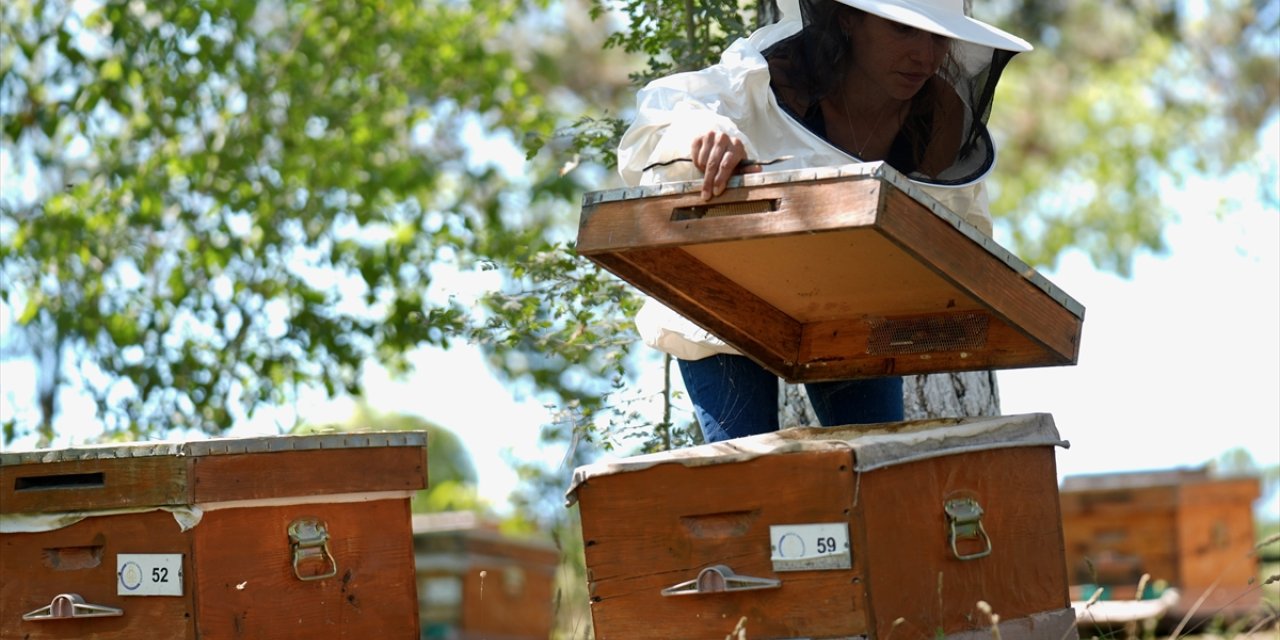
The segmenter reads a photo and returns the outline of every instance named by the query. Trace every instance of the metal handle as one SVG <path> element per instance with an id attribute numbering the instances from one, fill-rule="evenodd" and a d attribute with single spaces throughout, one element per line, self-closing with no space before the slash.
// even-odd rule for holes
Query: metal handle
<path id="1" fill-rule="evenodd" d="M 324 522 L 316 518 L 302 518 L 291 523 L 288 530 L 293 552 L 292 566 L 296 577 L 303 581 L 309 581 L 325 579 L 336 575 L 337 569 L 336 562 L 328 550 L 327 544 L 329 536 Z M 312 558 L 320 558 L 329 568 L 325 573 L 304 576 L 299 570 L 299 564 L 303 561 Z"/>
<path id="2" fill-rule="evenodd" d="M 100 617 L 114 617 L 123 615 L 123 609 L 100 605 L 86 604 L 82 596 L 75 593 L 63 593 L 54 597 L 49 605 L 32 611 L 23 615 L 22 619 L 26 621 L 43 621 Z"/>
<path id="3" fill-rule="evenodd" d="M 676 584 L 661 591 L 662 596 L 675 596 L 780 588 L 781 580 L 737 575 L 731 568 L 725 565 L 714 565 L 701 570 L 695 579 Z"/>
<path id="4" fill-rule="evenodd" d="M 992 548 L 992 543 L 981 522 L 983 511 L 980 505 L 974 498 L 961 498 L 947 501 L 944 505 L 944 510 L 948 518 L 950 547 L 954 556 L 959 560 L 964 561 L 976 559 L 990 555 Z M 985 549 L 969 554 L 961 554 L 957 547 L 957 539 L 971 539 L 976 538 L 984 542 Z"/>

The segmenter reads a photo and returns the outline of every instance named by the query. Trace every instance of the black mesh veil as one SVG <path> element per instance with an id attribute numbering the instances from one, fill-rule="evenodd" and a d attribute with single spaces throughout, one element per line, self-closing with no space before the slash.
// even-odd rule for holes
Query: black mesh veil
<path id="1" fill-rule="evenodd" d="M 1006 65 L 1016 53 L 960 40 L 952 40 L 948 55 L 935 75 L 943 86 L 952 89 L 964 107 L 961 141 L 955 159 L 948 167 L 929 176 L 917 171 L 910 160 L 887 158 L 888 163 L 919 182 L 943 185 L 959 185 L 974 181 L 989 171 L 995 159 L 994 146 L 986 126 L 998 81 Z M 783 84 L 792 104 L 812 107 L 841 85 L 849 67 L 851 48 L 848 35 L 840 28 L 839 12 L 858 11 L 834 0 L 799 0 L 802 25 L 801 32 L 768 48 L 764 53 L 773 68 L 785 68 L 786 74 L 775 74 L 775 91 Z M 912 121 L 931 117 L 936 96 L 931 91 L 921 91 L 913 101 L 901 135 L 908 137 L 904 144 L 909 148 L 927 146 L 931 128 Z"/>

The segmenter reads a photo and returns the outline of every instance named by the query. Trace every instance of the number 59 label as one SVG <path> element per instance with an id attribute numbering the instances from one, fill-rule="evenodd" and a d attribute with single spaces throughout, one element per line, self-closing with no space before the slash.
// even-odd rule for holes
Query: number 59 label
<path id="1" fill-rule="evenodd" d="M 770 527 L 771 543 L 771 558 L 774 571 L 795 571 L 851 568 L 851 553 L 847 523 L 833 523 L 774 525 Z"/>
<path id="2" fill-rule="evenodd" d="M 148 596 L 182 596 L 183 592 L 182 554 L 117 554 L 117 595 Z"/>

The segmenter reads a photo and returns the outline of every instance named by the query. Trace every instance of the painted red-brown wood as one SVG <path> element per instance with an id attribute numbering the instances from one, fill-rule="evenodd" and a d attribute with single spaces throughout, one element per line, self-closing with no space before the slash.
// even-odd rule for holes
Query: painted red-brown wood
<path id="1" fill-rule="evenodd" d="M 195 459 L 192 474 L 192 489 L 196 502 L 215 502 L 296 496 L 328 495 L 357 492 L 418 490 L 426 487 L 427 470 L 425 449 L 412 447 L 359 448 L 262 453 L 249 455 L 207 456 Z"/>
<path id="2" fill-rule="evenodd" d="M 426 451 L 424 434 L 338 435 L 229 440 L 209 445 L 137 446 L 3 454 L 0 510 L 7 515 L 45 514 L 48 519 L 83 510 L 87 518 L 70 524 L 46 521 L 47 531 L 0 533 L 0 637 L 33 640 L 76 637 L 115 638 L 392 638 L 417 639 L 419 632 L 409 507 L 409 492 L 426 486 Z M 185 582 L 182 596 L 117 596 L 116 564 L 120 553 L 182 554 Z M 294 576 L 288 527 L 296 518 L 319 517 L 329 529 L 328 549 L 338 566 L 337 576 L 306 582 Z M 89 603 L 123 609 L 123 616 L 76 620 L 22 621 L 22 615 L 48 605 L 59 593 L 76 593 Z M 159 508 L 182 508 L 202 518 L 184 533 L 172 514 Z M 328 565 L 305 559 L 299 568 L 304 576 L 322 572 Z M 143 510 L 129 513 L 111 513 L 121 506 Z"/>
<path id="3" fill-rule="evenodd" d="M 710 203 L 702 203 L 698 191 L 681 191 L 678 183 L 663 191 L 632 190 L 587 196 L 580 221 L 577 251 L 718 336 L 781 377 L 794 382 L 909 374 L 1075 364 L 1078 354 L 1084 309 L 986 236 L 935 211 L 891 179 L 891 168 L 830 179 L 771 178 L 768 174 L 745 180 Z M 868 347 L 868 335 L 885 321 L 909 324 L 923 316 L 956 322 L 980 313 L 987 327 L 974 340 L 957 347 L 939 339 L 948 330 L 933 331 L 905 347 L 882 353 Z"/>
<path id="4" fill-rule="evenodd" d="M 186 477 L 187 460 L 174 456 L 152 456 L 117 460 L 74 460 L 26 465 L 0 465 L 0 505 L 5 513 L 43 513 L 81 510 L 189 504 L 190 500 Z"/>
<path id="5" fill-rule="evenodd" d="M 1167 617 L 1178 621 L 1195 606 L 1200 620 L 1219 614 L 1237 616 L 1255 613 L 1262 597 L 1256 586 L 1259 562 L 1252 549 L 1256 541 L 1252 506 L 1260 492 L 1258 478 L 1211 478 L 1203 469 L 1105 474 L 1069 478 L 1061 493 L 1067 565 L 1073 584 L 1105 584 L 1118 594 L 1132 592 L 1143 574 L 1180 590 L 1181 597 Z"/>
<path id="6" fill-rule="evenodd" d="M 135 640 L 145 637 L 178 640 L 195 637 L 190 537 L 181 531 L 173 515 L 163 511 L 89 518 L 57 530 L 37 533 L 7 533 L 0 536 L 0 638 L 30 640 L 64 640 L 90 638 L 97 640 Z M 183 554 L 185 579 L 182 596 L 117 596 L 116 556 L 121 553 Z M 54 597 L 63 593 L 75 593 L 83 597 L 86 603 L 123 609 L 122 616 L 74 620 L 24 621 L 22 615 L 49 605 Z"/>
<path id="7" fill-rule="evenodd" d="M 404 500 L 381 500 L 372 502 L 222 509 L 207 513 L 194 538 L 193 550 L 199 560 L 195 574 L 200 640 L 276 640 L 311 637 L 358 640 L 370 638 L 417 639 L 418 623 L 408 502 Z M 298 518 L 317 518 L 328 527 L 330 552 L 338 570 L 334 577 L 310 581 L 300 580 L 294 573 L 288 527 Z M 307 559 L 302 567 L 304 574 L 319 573 L 322 568 Z"/>
<path id="8" fill-rule="evenodd" d="M 600 640 L 642 638 L 724 639 L 745 616 L 748 637 L 766 638 L 851 636 L 866 633 L 868 611 L 859 574 L 866 555 L 855 532 L 851 531 L 853 570 L 774 573 L 770 559 L 770 525 L 784 523 L 827 523 L 857 520 L 851 455 L 841 450 L 809 455 L 770 456 L 739 463 L 690 468 L 679 464 L 662 464 L 645 470 L 592 480 L 578 488 L 595 634 Z M 701 568 L 724 563 L 739 575 L 786 579 L 783 588 L 745 592 L 664 597 L 661 590 L 696 577 Z"/>
<path id="9" fill-rule="evenodd" d="M 861 490 L 869 555 L 866 578 L 870 588 L 877 638 L 925 639 L 991 625 L 989 620 L 977 604 L 985 601 L 1002 620 L 1014 619 L 1070 607 L 1067 577 L 1062 563 L 1063 545 L 1054 455 L 1051 447 L 1028 447 L 970 452 L 892 466 L 862 474 Z M 991 555 L 971 560 L 958 560 L 952 551 L 944 505 L 947 500 L 966 497 L 975 498 L 984 511 L 981 521 L 991 544 Z M 958 551 L 966 555 L 979 551 L 983 544 L 979 539 L 958 540 Z M 894 621 L 904 619 L 895 629 Z"/>
<path id="10" fill-rule="evenodd" d="M 793 445 L 743 461 L 716 462 L 716 449 L 708 447 L 693 460 L 680 457 L 586 475 L 574 490 L 580 510 L 593 620 L 597 638 L 725 638 L 743 617 L 750 638 L 934 638 L 945 635 L 988 632 L 991 622 L 977 605 L 985 601 L 1004 622 L 1043 620 L 1055 640 L 1068 636 L 1070 605 L 1053 446 L 996 446 L 892 464 L 857 473 L 852 449 L 830 448 L 797 450 Z M 775 572 L 770 547 L 771 525 L 847 523 L 852 553 L 851 568 Z M 703 568 L 723 563 L 740 575 L 782 580 L 778 589 L 662 597 L 663 589 L 695 578 Z M 953 553 L 945 508 L 948 500 L 970 498 L 982 508 L 983 537 L 958 539 Z M 793 440 L 822 439 L 823 429 L 810 429 Z M 959 558 L 980 553 L 989 540 L 992 552 L 984 557 Z M 877 425 L 877 434 L 891 434 L 893 425 Z M 934 438 L 946 431 L 940 423 Z"/>
<path id="11" fill-rule="evenodd" d="M 477 551 L 471 569 L 462 575 L 464 596 L 460 627 L 469 634 L 479 637 L 489 635 L 494 637 L 539 639 L 548 637 L 553 627 L 553 610 L 556 601 L 555 586 L 555 571 L 558 564 L 558 555 L 524 559 L 517 557 L 506 557 Z"/>
<path id="12" fill-rule="evenodd" d="M 557 575 L 561 562 L 560 552 L 550 541 L 500 532 L 496 523 L 477 519 L 449 520 L 436 514 L 415 516 L 414 534 L 423 630 L 428 637 L 499 638 L 506 640 L 546 640 L 552 633 L 557 602 Z M 447 585 L 443 595 L 431 585 Z"/>

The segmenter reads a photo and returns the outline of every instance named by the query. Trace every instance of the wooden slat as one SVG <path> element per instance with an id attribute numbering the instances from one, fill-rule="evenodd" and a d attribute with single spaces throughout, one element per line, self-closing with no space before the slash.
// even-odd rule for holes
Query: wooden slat
<path id="1" fill-rule="evenodd" d="M 885 166 L 873 171 L 814 171 L 815 180 L 798 175 L 748 180 L 706 204 L 696 190 L 684 191 L 682 184 L 586 198 L 579 230 L 578 252 L 697 323 L 787 381 L 800 382 L 883 375 L 1016 368 L 1075 364 L 1078 354 L 1084 309 L 988 238 L 930 200 Z M 867 352 L 868 319 L 968 312 L 989 316 L 988 340 L 979 348 L 934 348 L 925 353 L 890 355 Z M 674 214 L 703 206 L 722 207 L 697 220 Z M 755 202 L 744 213 L 732 207 Z M 762 212 L 759 203 L 767 203 L 774 209 Z"/>
<path id="2" fill-rule="evenodd" d="M 632 250 L 605 255 L 596 255 L 593 259 L 655 298 L 674 303 L 682 314 L 743 352 L 750 354 L 771 370 L 790 371 L 795 362 L 801 331 L 800 325 L 736 283 L 713 271 L 680 249 L 657 249 L 653 250 Z"/>
<path id="3" fill-rule="evenodd" d="M 990 628 L 990 620 L 978 610 L 977 603 L 985 600 L 1004 621 L 1069 607 L 1053 447 L 1023 447 L 979 451 L 896 465 L 861 474 L 860 500 L 865 518 L 868 554 L 866 578 L 874 612 L 874 638 L 933 638 L 940 634 Z M 952 497 L 974 496 L 985 512 L 981 520 L 993 547 L 990 556 L 964 562 L 952 556 L 943 503 Z M 977 551 L 976 539 L 958 543 L 962 553 Z M 905 621 L 895 628 L 894 621 L 901 617 Z"/>
<path id="4" fill-rule="evenodd" d="M 797 234 L 868 225 L 875 221 L 881 197 L 881 182 L 868 176 L 837 181 L 820 180 L 779 185 L 749 186 L 728 190 L 721 196 L 706 203 L 695 193 L 607 202 L 583 207 L 576 250 L 585 256 L 631 249 L 655 248 Z M 680 208 L 710 205 L 723 207 L 753 201 L 773 201 L 778 204 L 775 212 L 708 217 L 692 220 L 673 220 L 673 213 Z"/>
<path id="5" fill-rule="evenodd" d="M 188 504 L 187 460 L 176 456 L 150 456 L 134 458 L 78 460 L 0 466 L 0 513 L 40 513 Z"/>
<path id="6" fill-rule="evenodd" d="M 690 467 L 677 464 L 662 464 L 632 473 L 610 475 L 590 480 L 578 490 L 595 634 L 600 640 L 642 638 L 724 639 L 745 616 L 749 637 L 849 637 L 866 633 L 868 610 L 860 574 L 867 555 L 856 531 L 859 511 L 849 452 L 834 450 L 819 453 L 769 456 L 740 463 Z M 852 569 L 773 573 L 770 557 L 770 524 L 823 523 L 851 522 Z M 703 567 L 724 563 L 741 575 L 782 579 L 781 589 L 663 598 L 661 590 L 695 577 Z"/>
<path id="7" fill-rule="evenodd" d="M 353 503 L 222 509 L 208 512 L 194 532 L 194 552 L 199 560 L 195 580 L 201 638 L 252 638 L 260 640 L 280 640 L 296 638 L 327 638 L 335 640 L 365 640 L 369 638 L 418 638 L 417 598 L 408 499 Z M 329 550 L 337 566 L 336 576 L 320 580 L 300 581 L 294 574 L 288 527 L 295 519 L 314 516 L 324 522 L 329 532 Z M 315 569 L 308 560 L 304 571 Z"/>
<path id="8" fill-rule="evenodd" d="M 417 490 L 427 487 L 426 449 L 422 447 L 362 447 L 342 449 L 295 451 L 207 456 L 194 459 L 192 478 L 193 500 L 198 503 L 380 491 Z"/>
<path id="9" fill-rule="evenodd" d="M 984 303 L 1007 324 L 1024 332 L 1028 338 L 1046 349 L 1046 364 L 1073 364 L 1077 361 L 1082 318 L 1070 312 L 1021 274 L 1014 272 L 1008 265 L 992 259 L 988 251 L 970 239 L 960 234 L 942 219 L 932 215 L 921 215 L 918 203 L 901 191 L 888 194 L 885 215 L 880 218 L 880 223 L 885 232 L 918 257 L 921 262 L 934 268 L 940 277 L 946 278 Z"/>
<path id="10" fill-rule="evenodd" d="M 1044 349 L 1027 339 L 1024 333 L 1014 330 L 998 318 L 989 316 L 983 347 L 979 349 L 943 350 L 891 355 L 872 355 L 868 353 L 868 343 L 872 328 L 868 317 L 860 316 L 849 320 L 817 322 L 806 325 L 797 361 L 800 371 L 794 378 L 805 381 L 932 373 L 938 371 L 960 371 L 1039 366 L 1044 364 Z"/>

